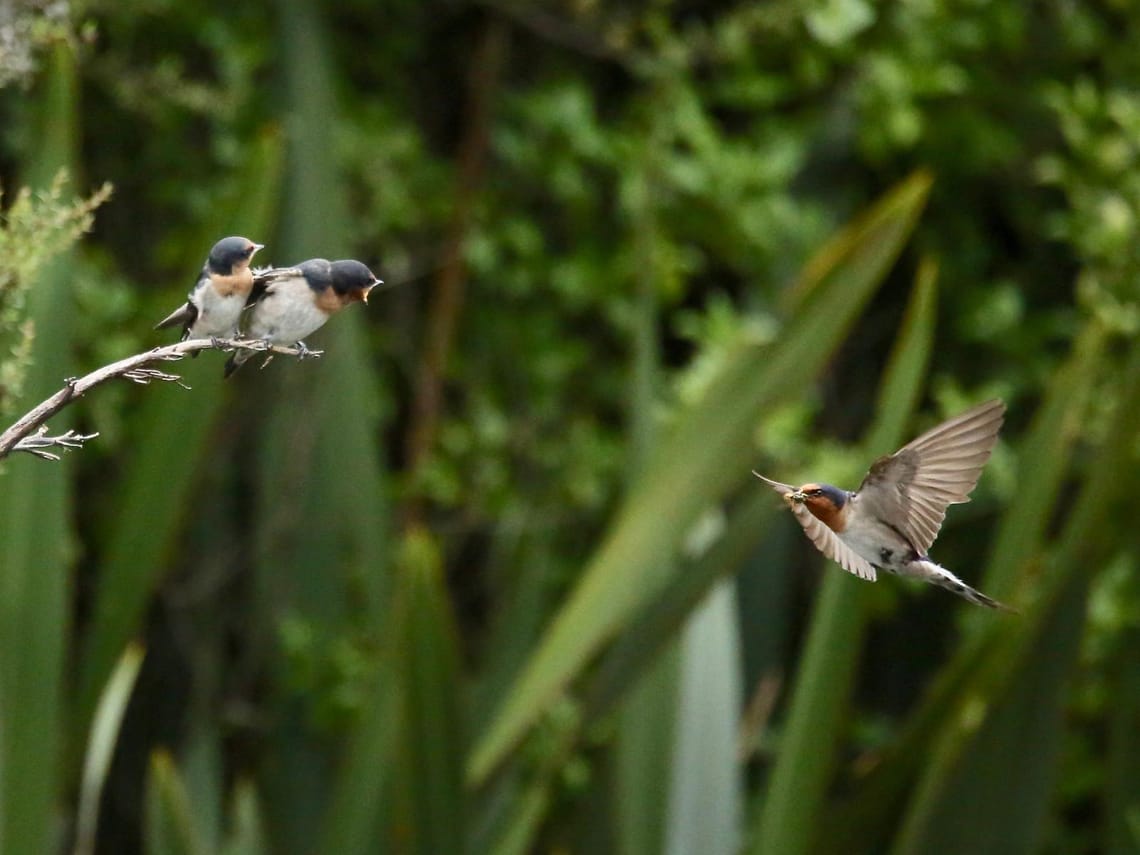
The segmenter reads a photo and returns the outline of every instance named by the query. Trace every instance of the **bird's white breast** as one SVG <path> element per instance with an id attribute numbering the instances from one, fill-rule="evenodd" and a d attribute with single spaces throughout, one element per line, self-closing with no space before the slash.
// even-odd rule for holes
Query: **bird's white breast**
<path id="1" fill-rule="evenodd" d="M 231 337 L 237 332 L 240 316 L 245 303 L 245 296 L 240 293 L 222 297 L 206 282 L 193 293 L 193 302 L 199 313 L 190 330 L 190 338 Z"/>
<path id="2" fill-rule="evenodd" d="M 845 544 L 861 557 L 876 566 L 894 570 L 899 566 L 905 565 L 912 557 L 913 550 L 910 544 L 896 531 L 856 504 L 851 510 L 846 528 L 839 536 Z"/>
<path id="3" fill-rule="evenodd" d="M 302 276 L 276 282 L 271 286 L 270 293 L 254 306 L 247 333 L 249 337 L 262 340 L 267 339 L 275 343 L 289 345 L 301 340 L 319 328 L 326 322 L 328 315 L 317 308 L 314 301 L 314 293 Z"/>

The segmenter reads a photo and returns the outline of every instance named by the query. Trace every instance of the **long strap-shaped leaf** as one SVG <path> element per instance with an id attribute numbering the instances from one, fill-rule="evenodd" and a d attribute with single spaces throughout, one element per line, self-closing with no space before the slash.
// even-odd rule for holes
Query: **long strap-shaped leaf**
<path id="1" fill-rule="evenodd" d="M 0 765 L 0 850 L 7 852 L 41 852 L 53 849 L 58 793 L 60 789 L 59 725 L 63 716 L 63 680 L 69 624 L 69 576 L 74 560 L 74 542 L 69 510 L 72 492 L 71 465 L 65 460 L 48 467 L 32 457 L 7 461 L 0 483 Z M 27 294 L 27 318 L 36 329 L 23 399 L 11 402 L 18 413 L 51 392 L 70 371 L 75 312 L 71 299 L 75 281 L 75 256 L 70 254 L 53 259 L 38 273 Z M 24 164 L 23 180 L 34 190 L 44 190 L 61 167 L 73 171 L 77 158 L 78 83 L 74 51 L 62 42 L 52 54 L 36 104 L 35 154 Z"/>
<path id="2" fill-rule="evenodd" d="M 920 767 L 930 755 L 931 745 L 949 725 L 957 698 L 967 696 L 983 670 L 990 667 L 1009 636 L 1023 632 L 1025 620 L 987 624 L 983 632 L 968 636 L 949 662 L 941 669 L 894 745 L 885 753 L 875 770 L 862 781 L 849 801 L 834 808 L 821 824 L 819 852 L 827 850 L 824 840 L 844 840 L 850 851 L 879 850 L 896 825 L 903 800 L 910 794 Z M 1065 427 L 1084 409 L 1083 389 L 1093 388 L 1095 378 L 1101 372 L 1105 342 L 1103 331 L 1090 324 L 1080 335 L 1069 359 L 1058 372 L 1021 448 L 1033 465 L 1023 480 L 1034 488 L 1006 510 L 996 536 L 995 557 L 1010 554 L 1004 543 L 1013 542 L 1023 550 L 1018 565 L 1030 561 L 1043 544 L 1044 525 L 1063 488 L 1075 435 Z M 1003 589 L 997 586 L 993 591 L 1001 597 Z M 1021 532 L 1033 533 L 1026 541 Z"/>
<path id="3" fill-rule="evenodd" d="M 779 754 L 759 817 L 758 831 L 752 838 L 751 852 L 801 853 L 811 844 L 835 762 L 836 736 L 850 700 L 850 691 L 861 653 L 865 614 L 862 592 L 865 586 L 845 573 L 826 573 L 813 615 L 804 653 L 799 664 Z M 932 347 L 935 311 L 934 268 L 930 262 L 922 267 L 880 391 L 877 422 L 868 439 L 868 455 L 876 455 L 901 444 L 909 418 L 920 395 Z"/>
<path id="4" fill-rule="evenodd" d="M 723 363 L 701 401 L 681 414 L 671 433 L 657 446 L 642 476 L 617 515 L 615 523 L 572 594 L 558 614 L 470 758 L 467 778 L 479 785 L 574 678 L 627 621 L 668 579 L 679 538 L 709 504 L 719 499 L 743 477 L 750 435 L 764 411 L 802 387 L 823 365 L 841 341 L 908 238 L 931 185 L 927 174 L 917 174 L 903 183 L 824 248 L 795 292 L 803 298 L 779 341 L 767 347 L 743 337 Z"/>

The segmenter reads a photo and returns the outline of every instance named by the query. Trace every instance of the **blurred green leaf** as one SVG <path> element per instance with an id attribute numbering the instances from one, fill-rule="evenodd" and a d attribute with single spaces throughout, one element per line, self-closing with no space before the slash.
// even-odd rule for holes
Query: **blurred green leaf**
<path id="1" fill-rule="evenodd" d="M 70 634 L 69 577 L 76 553 L 71 513 L 72 463 L 68 458 L 50 464 L 26 454 L 7 461 L 0 477 L 0 776 L 0 851 L 18 853 L 49 852 L 56 844 L 57 800 L 62 789 L 60 766 L 67 639 Z M 35 329 L 22 396 L 11 404 L 20 413 L 59 388 L 72 371 L 71 252 L 44 265 L 27 289 L 27 318 Z M 61 168 L 74 175 L 78 152 L 78 80 L 74 54 L 68 46 L 59 43 L 45 61 L 45 77 L 36 90 L 33 139 L 23 166 L 27 186 L 46 192 Z"/>
<path id="2" fill-rule="evenodd" d="M 269 852 L 268 846 L 262 823 L 260 806 L 256 790 L 249 780 L 239 780 L 235 786 L 230 811 L 231 817 L 230 828 L 220 855 L 264 855 Z"/>
<path id="3" fill-rule="evenodd" d="M 936 789 L 920 789 L 915 796 L 914 812 L 907 819 L 922 816 L 922 826 L 907 825 L 893 852 L 941 855 L 964 852 L 989 853 L 1039 853 L 1043 826 L 1055 772 L 1063 715 L 1062 705 L 1079 647 L 1088 591 L 1088 578 L 1073 581 L 1038 628 L 1018 668 L 1010 673 L 1010 682 L 994 700 L 967 692 L 961 712 L 984 720 L 975 732 L 968 732 L 969 745 Z M 940 758 L 934 754 L 930 768 L 935 769 Z M 924 800 L 937 792 L 936 804 Z"/>
<path id="4" fill-rule="evenodd" d="M 824 826 L 824 840 L 864 841 L 868 849 L 880 844 L 896 821 L 902 803 L 938 735 L 955 729 L 954 711 L 983 673 L 990 677 L 1011 637 L 1024 632 L 1025 618 L 995 623 L 990 614 L 981 631 L 967 637 L 940 671 L 900 734 L 869 775 L 862 779 L 852 799 L 837 809 Z M 1082 335 L 1065 365 L 1057 372 L 1046 399 L 1038 411 L 1024 447 L 1034 455 L 1025 457 L 1026 477 L 1035 487 L 1035 492 L 1022 494 L 1006 508 L 998 527 L 993 556 L 1012 556 L 1010 542 L 1023 551 L 1015 557 L 1023 574 L 1033 573 L 1039 554 L 1045 549 L 1043 524 L 1057 500 L 1067 469 L 1074 435 L 1069 428 L 1080 415 L 1083 399 L 1082 390 L 1094 384 L 1099 370 L 1103 336 L 1092 327 Z M 1023 533 L 1036 533 L 1034 539 L 1024 539 Z"/>
<path id="5" fill-rule="evenodd" d="M 148 603 L 169 569 L 178 536 L 196 508 L 192 498 L 195 489 L 203 487 L 203 460 L 209 460 L 225 401 L 219 362 L 209 353 L 201 359 L 181 362 L 178 369 L 192 392 L 166 385 L 150 390 L 135 418 L 136 444 L 131 465 L 124 474 L 109 527 L 91 621 L 83 640 L 73 738 L 78 745 L 93 712 L 95 701 L 124 646 L 138 631 Z M 278 133 L 266 131 L 238 195 L 229 230 L 260 234 L 269 231 L 281 178 L 283 141 Z M 185 256 L 188 271 L 201 264 L 203 250 L 219 237 L 216 224 Z M 171 294 L 174 301 L 186 299 L 181 289 Z M 177 454 L 171 451 L 176 436 Z"/>
<path id="6" fill-rule="evenodd" d="M 172 758 L 167 752 L 159 750 L 152 754 L 146 785 L 144 844 L 147 855 L 208 855 L 210 849 L 199 836 L 193 814 L 193 809 L 185 783 L 179 774 Z"/>
<path id="7" fill-rule="evenodd" d="M 464 752 L 463 723 L 459 690 L 460 678 L 455 631 L 443 579 L 439 554 L 425 532 L 410 532 L 403 550 L 401 589 L 403 629 L 396 646 L 406 707 L 402 720 L 405 728 L 400 740 L 405 758 L 400 787 L 410 805 L 409 828 L 411 840 L 406 850 L 422 853 L 462 852 L 466 835 L 467 814 L 462 777 L 462 760 Z"/>
<path id="8" fill-rule="evenodd" d="M 664 653 L 657 651 L 656 662 L 627 675 L 634 685 L 627 682 L 621 686 L 625 697 L 620 709 L 619 721 L 621 729 L 616 751 L 613 787 L 615 792 L 614 806 L 619 852 L 631 854 L 661 850 L 669 814 L 669 788 L 665 786 L 676 760 L 673 748 L 675 741 L 674 727 L 678 697 L 679 660 L 675 646 L 670 645 Z"/>
<path id="9" fill-rule="evenodd" d="M 77 812 L 75 855 L 88 855 L 95 852 L 96 834 L 100 802 L 124 714 L 145 655 L 142 645 L 131 644 L 125 649 L 100 698 L 92 723 L 84 766 Z"/>
<path id="10" fill-rule="evenodd" d="M 1040 767 L 1022 762 L 1013 767 L 1033 781 L 1022 786 L 1007 786 L 1008 777 L 986 779 L 990 795 L 975 808 L 990 814 L 964 832 L 974 838 L 1001 816 L 1005 832 L 1001 840 L 1013 851 L 1033 852 L 1038 844 L 1038 827 L 1047 803 L 1049 789 L 1041 785 L 1054 760 L 1058 709 L 1055 696 L 1065 690 L 1066 662 L 1072 662 L 1079 640 L 1088 580 L 1074 578 L 1084 567 L 1101 565 L 1108 556 L 1106 545 L 1091 537 L 1112 511 L 1112 501 L 1123 488 L 1119 474 L 1122 463 L 1132 452 L 1131 428 L 1140 420 L 1140 354 L 1132 359 L 1125 375 L 1127 383 L 1096 461 L 1089 467 L 1072 513 L 1045 561 L 1045 572 L 1037 583 L 1039 596 L 1021 621 L 991 630 L 1004 641 L 952 705 L 946 725 L 939 733 L 894 847 L 898 853 L 921 852 L 940 834 L 937 824 L 946 811 L 963 800 L 954 787 L 971 762 L 991 763 L 997 751 L 978 747 L 978 740 L 1007 724 L 1001 748 L 1018 757 L 1032 750 Z M 1012 712 L 1020 727 L 989 717 L 988 712 L 1002 702 L 1022 703 L 1022 712 Z M 1023 726 L 1026 709 L 1041 717 L 1036 731 Z M 976 781 L 964 783 L 977 794 L 981 789 Z M 1015 694 L 1024 679 L 1024 694 Z"/>
<path id="11" fill-rule="evenodd" d="M 682 414 L 668 437 L 664 437 L 619 513 L 610 532 L 503 705 L 501 712 L 475 747 L 468 769 L 469 781 L 479 784 L 554 699 L 641 604 L 660 591 L 680 537 L 703 509 L 741 479 L 741 453 L 756 422 L 765 409 L 812 377 L 840 340 L 900 250 L 914 224 L 930 186 L 930 177 L 920 174 L 906 181 L 824 249 L 798 288 L 807 295 L 779 341 L 769 349 L 741 341 L 708 388 L 702 401 Z"/>
<path id="12" fill-rule="evenodd" d="M 674 725 L 678 698 L 679 660 L 674 654 L 661 657 L 647 672 L 629 676 L 633 686 L 618 716 L 612 775 L 614 844 L 618 852 L 628 855 L 661 850 L 669 811 L 669 789 L 661 785 L 668 780 L 674 760 Z M 658 109 L 648 116 L 640 168 L 625 180 L 626 205 L 631 209 L 631 238 L 637 263 L 633 273 L 635 293 L 627 423 L 628 429 L 627 479 L 635 483 L 651 454 L 659 430 L 654 393 L 660 381 L 658 295 L 664 284 L 676 279 L 676 266 L 668 264 L 667 241 L 662 239 L 654 199 L 662 178 L 657 174 L 662 159 L 661 120 L 666 111 Z"/>
<path id="13" fill-rule="evenodd" d="M 260 623 L 274 633 L 288 617 L 313 624 L 319 632 L 373 638 L 388 614 L 390 518 L 377 436 L 382 427 L 381 390 L 364 341 L 364 325 L 379 302 L 373 298 L 371 306 L 353 306 L 315 334 L 326 354 L 320 361 L 234 375 L 238 385 L 257 390 L 255 477 L 256 583 Z M 352 226 L 348 184 L 330 150 L 340 113 L 336 74 L 338 53 L 328 34 L 325 5 L 307 0 L 281 0 L 276 4 L 279 59 L 280 96 L 275 107 L 284 117 L 288 145 L 281 224 L 275 239 L 287 264 L 311 257 L 341 258 L 348 252 Z M 322 835 L 359 847 L 369 836 L 365 826 L 375 805 L 365 802 L 358 811 L 331 801 L 348 796 L 345 787 L 358 779 L 355 767 L 342 771 L 348 781 L 337 781 L 332 759 L 343 745 L 315 723 L 330 697 L 296 691 L 288 679 L 285 657 L 274 656 L 270 668 L 275 676 L 271 705 L 279 712 L 278 724 L 266 745 L 259 781 L 274 852 L 312 853 Z M 387 731 L 386 704 L 375 710 L 377 733 L 359 737 L 371 749 L 385 742 Z M 349 826 L 342 834 L 326 818 L 331 810 Z"/>
<path id="14" fill-rule="evenodd" d="M 375 670 L 371 694 L 363 713 L 345 742 L 345 752 L 322 823 L 320 851 L 342 853 L 346 855 L 379 855 L 394 848 L 387 846 L 383 820 L 395 812 L 384 804 L 395 799 L 396 777 L 394 773 L 398 754 L 401 723 L 401 690 L 398 674 L 389 661 L 383 660 Z"/>
<path id="15" fill-rule="evenodd" d="M 743 778 L 738 759 L 738 723 L 741 704 L 739 628 L 737 605 L 732 581 L 722 580 L 691 615 L 680 641 L 680 677 L 677 695 L 676 739 L 672 754 L 672 770 L 668 779 L 670 796 L 666 832 L 662 851 L 676 855 L 699 852 L 709 855 L 735 855 L 741 844 Z"/>
<path id="16" fill-rule="evenodd" d="M 1114 668 L 1113 682 L 1109 689 L 1112 700 L 1109 716 L 1108 744 L 1106 750 L 1108 769 L 1105 803 L 1106 819 L 1104 834 L 1104 851 L 1110 855 L 1124 855 L 1140 846 L 1140 729 L 1136 725 L 1140 718 L 1140 675 L 1131 654 L 1140 647 L 1140 630 L 1134 628 L 1126 636 Z"/>
<path id="17" fill-rule="evenodd" d="M 1048 393 L 1021 445 L 1020 459 L 1027 462 L 1019 466 L 1017 501 L 1002 518 L 984 575 L 984 588 L 1000 599 L 1009 597 L 1016 592 L 1019 582 L 1027 577 L 1030 569 L 1041 560 L 1051 516 L 1063 492 L 1074 441 L 1080 434 L 1079 425 L 1086 415 L 1093 385 L 1091 379 L 1099 369 L 1106 342 L 1106 331 L 1100 323 L 1087 323 L 1075 340 L 1069 360 L 1055 376 Z M 967 627 L 977 633 L 985 626 L 984 615 L 969 616 Z"/>
<path id="18" fill-rule="evenodd" d="M 751 852 L 805 853 L 818 829 L 817 821 L 835 763 L 834 751 L 848 711 L 851 690 L 858 666 L 865 628 L 864 583 L 828 564 L 793 689 L 776 765 L 771 774 L 766 795 L 757 816 L 758 827 L 751 844 Z M 864 447 L 872 457 L 903 444 L 905 428 L 921 393 L 934 339 L 936 299 L 936 267 L 928 259 L 920 268 L 909 305 L 880 388 L 877 416 Z"/>

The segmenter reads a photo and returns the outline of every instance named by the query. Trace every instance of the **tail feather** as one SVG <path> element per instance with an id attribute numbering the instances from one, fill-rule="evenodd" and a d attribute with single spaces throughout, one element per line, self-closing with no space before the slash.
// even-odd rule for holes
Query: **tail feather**
<path id="1" fill-rule="evenodd" d="M 192 303 L 187 302 L 174 311 L 172 313 L 155 325 L 154 330 L 162 329 L 177 325 L 184 325 L 184 333 L 188 333 L 189 329 L 193 324 L 197 317 L 197 309 Z"/>
<path id="2" fill-rule="evenodd" d="M 225 364 L 224 369 L 224 378 L 229 378 L 246 361 L 251 357 L 252 352 L 247 350 L 237 349 L 229 358 Z"/>
<path id="3" fill-rule="evenodd" d="M 919 559 L 908 564 L 901 574 L 918 578 L 948 590 L 975 604 L 997 610 L 1013 613 L 1017 613 L 1017 610 L 986 595 L 968 585 L 950 571 L 927 559 Z"/>

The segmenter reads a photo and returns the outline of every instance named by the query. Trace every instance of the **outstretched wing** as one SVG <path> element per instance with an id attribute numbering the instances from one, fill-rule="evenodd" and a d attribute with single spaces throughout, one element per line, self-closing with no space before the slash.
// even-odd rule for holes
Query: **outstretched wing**
<path id="1" fill-rule="evenodd" d="M 844 569 L 860 578 L 870 581 L 876 581 L 876 571 L 873 565 L 857 554 L 849 547 L 829 528 L 812 514 L 804 504 L 790 500 L 787 496 L 796 490 L 790 485 L 770 480 L 754 471 L 752 473 L 782 495 L 799 523 L 815 547 L 829 559 L 836 562 Z"/>
<path id="2" fill-rule="evenodd" d="M 874 463 L 858 490 L 855 498 L 863 512 L 869 512 L 897 528 L 921 555 L 925 555 L 936 538 L 943 522 L 948 505 L 967 502 L 993 449 L 1004 418 L 1005 403 L 995 399 L 981 404 L 925 433 L 892 455 L 882 457 Z"/>

